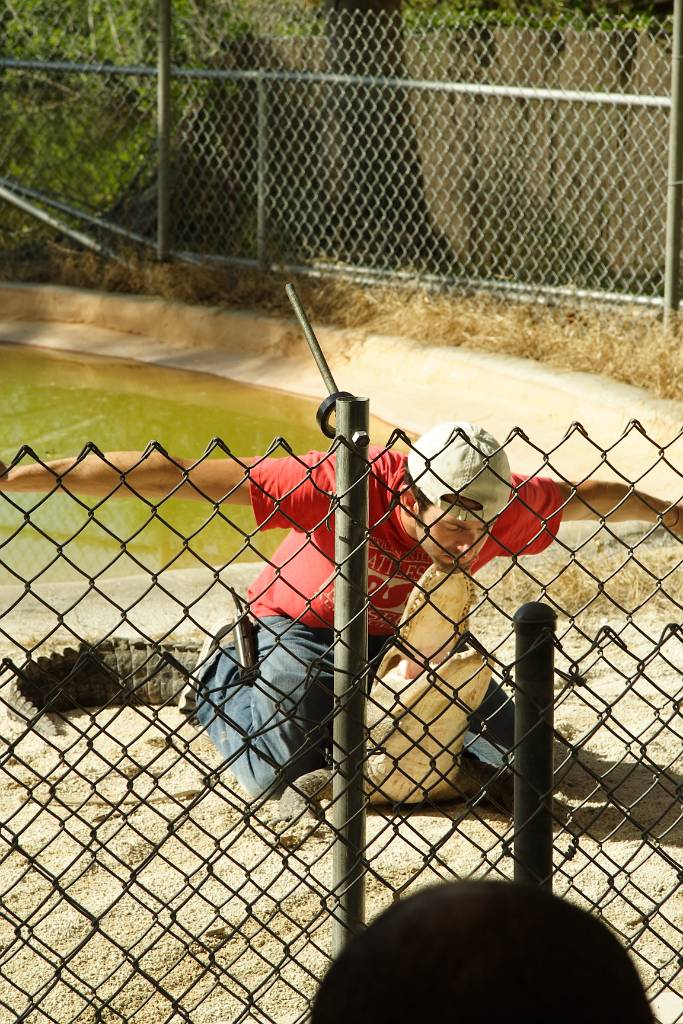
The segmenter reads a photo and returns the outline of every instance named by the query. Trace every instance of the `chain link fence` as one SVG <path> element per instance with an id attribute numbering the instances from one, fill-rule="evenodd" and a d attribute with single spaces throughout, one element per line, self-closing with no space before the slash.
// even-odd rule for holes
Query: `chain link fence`
<path id="1" fill-rule="evenodd" d="M 188 465 L 153 446 L 125 467 L 90 447 L 63 475 L 60 488 L 48 467 L 28 509 L 21 503 L 22 522 L 0 540 L 0 560 L 14 575 L 2 589 L 0 698 L 3 704 L 0 1003 L 8 1019 L 64 1021 L 296 1021 L 305 1019 L 316 986 L 354 913 L 371 917 L 393 900 L 439 879 L 512 876 L 517 870 L 517 833 L 530 823 L 511 819 L 511 799 L 524 736 L 505 737 L 514 689 L 521 679 L 512 618 L 523 603 L 540 600 L 557 616 L 552 710 L 555 772 L 552 789 L 535 795 L 552 812 L 552 880 L 557 893 L 603 917 L 630 950 L 651 996 L 681 991 L 682 662 L 680 537 L 667 530 L 653 509 L 650 524 L 616 524 L 598 509 L 589 523 L 563 525 L 551 546 L 554 516 L 534 512 L 524 540 L 499 540 L 498 556 L 470 576 L 431 569 L 426 547 L 436 536 L 429 510 L 414 514 L 418 541 L 400 533 L 401 501 L 413 507 L 406 488 L 405 456 L 416 444 L 397 431 L 382 452 L 338 435 L 328 451 L 298 455 L 280 438 L 263 458 L 246 460 L 220 445 L 236 471 L 219 495 L 206 456 Z M 95 498 L 82 498 L 94 522 L 114 499 L 138 504 L 149 520 L 163 521 L 170 492 L 191 491 L 208 519 L 233 524 L 232 498 L 248 480 L 256 524 L 236 526 L 257 562 L 209 564 L 188 535 L 183 546 L 197 568 L 175 571 L 175 561 L 123 581 L 99 575 L 66 585 L 22 577 L 11 551 L 65 489 L 86 493 L 85 470 L 103 481 Z M 504 441 L 512 465 L 533 454 L 540 474 L 564 477 L 562 456 L 572 444 L 594 453 L 585 478 L 610 470 L 633 489 L 664 472 L 672 503 L 683 491 L 675 466 L 683 435 L 663 448 L 635 422 L 604 451 L 576 424 L 554 451 L 544 452 L 519 430 Z M 351 450 L 364 469 L 348 489 L 336 487 L 333 461 Z M 259 558 L 262 531 L 286 524 L 292 531 L 274 557 Z M 350 688 L 332 692 L 332 677 L 345 663 L 339 650 L 358 659 Z M 343 579 L 353 600 L 332 624 L 333 586 Z M 354 535 L 369 538 L 367 598 Z M 369 487 L 369 521 L 349 497 L 359 483 Z M 370 624 L 368 645 L 347 639 L 366 613 Z M 112 535 L 112 545 L 135 558 L 136 537 Z M 255 659 L 248 656 L 247 607 L 256 623 Z M 273 593 L 287 594 L 289 616 L 273 615 Z M 540 505 L 523 488 L 516 493 L 530 513 Z M 31 450 L 19 453 L 17 465 L 42 464 Z M 162 463 L 173 479 L 163 486 L 153 478 Z M 332 725 L 345 715 L 348 727 L 341 740 Z M 361 813 L 350 810 L 349 794 L 361 795 Z M 339 876 L 339 845 L 351 854 Z M 9 489 L 0 495 L 3 506 L 17 504 Z M 349 907 L 351 881 L 362 899 Z M 352 703 L 367 690 L 365 711 Z"/>
<path id="2" fill-rule="evenodd" d="M 376 278 L 405 278 L 516 294 L 620 296 L 652 303 L 661 300 L 664 278 L 672 43 L 669 22 L 638 29 L 622 22 L 568 20 L 555 26 L 438 21 L 418 16 L 329 14 L 314 5 L 219 2 L 206 7 L 191 0 L 175 0 L 171 9 L 170 52 L 157 61 L 158 30 L 152 5 L 114 14 L 111 7 L 23 10 L 9 3 L 3 13 L 2 196 L 14 204 L 10 238 L 30 237 L 26 210 L 94 245 L 109 247 L 116 236 L 158 245 L 164 255 Z M 157 104 L 158 68 L 164 79 Z"/>

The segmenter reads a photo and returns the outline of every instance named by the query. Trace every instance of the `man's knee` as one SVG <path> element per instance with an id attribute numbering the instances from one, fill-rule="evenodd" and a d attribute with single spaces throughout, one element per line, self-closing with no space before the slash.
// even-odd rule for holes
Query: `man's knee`
<path id="1" fill-rule="evenodd" d="M 321 657 L 312 658 L 297 648 L 294 642 L 288 643 L 286 635 L 265 654 L 260 663 L 253 682 L 254 690 L 253 703 L 255 714 L 260 720 L 261 726 L 279 715 L 296 718 L 303 730 L 319 724 L 332 712 L 332 685 L 331 676 Z"/>
<path id="2" fill-rule="evenodd" d="M 332 710 L 332 695 L 330 681 L 325 685 L 316 659 L 307 661 L 290 647 L 284 639 L 265 652 L 259 665 L 249 677 L 241 679 L 232 658 L 225 652 L 221 653 L 204 676 L 199 693 L 197 717 L 223 758 L 226 766 L 251 799 L 280 795 L 292 779 L 324 765 L 329 732 L 325 723 Z"/>

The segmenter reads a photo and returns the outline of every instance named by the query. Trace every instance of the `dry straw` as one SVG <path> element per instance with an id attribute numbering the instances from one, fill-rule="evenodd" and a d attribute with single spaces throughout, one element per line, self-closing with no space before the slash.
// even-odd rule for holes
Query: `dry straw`
<path id="1" fill-rule="evenodd" d="M 598 541 L 582 550 L 580 556 L 569 557 L 563 547 L 552 547 L 542 555 L 520 559 L 517 566 L 511 568 L 507 561 L 494 561 L 477 575 L 477 583 L 489 592 L 496 606 L 511 616 L 522 603 L 535 600 L 548 600 L 554 605 L 560 617 L 580 622 L 599 619 L 606 624 L 622 623 L 632 617 L 653 614 L 662 623 L 680 620 L 683 589 L 683 566 L 680 555 L 680 545 L 673 540 L 669 543 L 642 542 L 630 556 L 627 547 L 614 542 L 605 544 Z"/>

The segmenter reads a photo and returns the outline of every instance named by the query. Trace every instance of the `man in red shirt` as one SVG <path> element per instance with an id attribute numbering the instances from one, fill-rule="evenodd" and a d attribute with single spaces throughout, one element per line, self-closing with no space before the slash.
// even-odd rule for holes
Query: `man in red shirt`
<path id="1" fill-rule="evenodd" d="M 198 464 L 156 453 L 120 452 L 18 467 L 0 474 L 0 492 L 43 491 L 61 487 L 71 492 L 98 496 L 136 494 L 152 500 L 171 495 L 252 506 L 260 529 L 287 527 L 290 532 L 248 593 L 251 614 L 257 622 L 258 670 L 244 677 L 232 647 L 218 648 L 201 668 L 196 716 L 249 796 L 277 795 L 294 779 L 326 764 L 333 707 L 334 454 L 317 452 L 283 458 L 205 460 Z M 663 524 L 681 534 L 680 504 L 672 504 L 638 492 L 628 485 L 587 480 L 577 486 L 538 476 L 528 478 L 511 473 L 505 451 L 487 431 L 468 423 L 442 423 L 418 439 L 408 456 L 375 447 L 369 451 L 369 657 L 374 660 L 395 629 L 411 589 L 429 564 L 474 574 L 495 556 L 513 557 L 541 552 L 554 540 L 561 521 L 569 519 L 641 520 Z M 477 713 L 471 717 L 465 754 L 500 767 L 513 743 L 513 710 L 509 696 L 494 681 Z"/>

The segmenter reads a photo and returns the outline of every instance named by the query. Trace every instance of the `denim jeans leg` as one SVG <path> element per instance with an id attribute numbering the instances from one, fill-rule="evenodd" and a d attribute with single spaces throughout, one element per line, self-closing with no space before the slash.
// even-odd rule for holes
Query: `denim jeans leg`
<path id="1" fill-rule="evenodd" d="M 197 716 L 237 780 L 250 796 L 277 795 L 295 778 L 324 764 L 329 741 L 333 699 L 333 634 L 331 630 L 317 630 L 284 617 L 267 617 L 262 620 L 258 632 L 259 669 L 251 680 L 240 679 L 233 649 L 228 647 L 219 652 L 207 667 L 200 689 Z"/>

